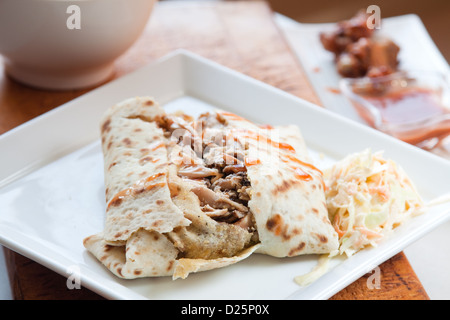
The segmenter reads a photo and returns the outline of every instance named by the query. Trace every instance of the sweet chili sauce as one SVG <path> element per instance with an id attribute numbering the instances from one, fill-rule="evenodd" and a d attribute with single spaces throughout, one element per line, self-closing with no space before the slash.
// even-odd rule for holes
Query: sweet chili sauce
<path id="1" fill-rule="evenodd" d="M 365 96 L 366 101 L 367 100 L 378 109 L 384 122 L 391 124 L 399 124 L 412 123 L 432 118 L 448 112 L 438 101 L 436 94 L 433 90 L 426 88 L 413 87 L 389 92 L 380 96 L 375 95 L 371 96 Z"/>
<path id="2" fill-rule="evenodd" d="M 450 111 L 441 104 L 439 100 L 439 93 L 429 88 L 415 87 L 402 88 L 404 89 L 387 91 L 382 94 L 365 94 L 361 96 L 375 107 L 379 111 L 384 127 L 389 128 L 388 133 L 404 141 L 414 145 L 418 145 L 423 141 L 433 138 L 438 138 L 450 134 L 450 123 L 447 121 L 437 121 L 427 125 L 427 121 L 438 118 L 450 113 Z M 374 126 L 374 122 L 371 116 L 365 109 L 358 105 L 355 105 L 360 114 L 370 125 Z"/>

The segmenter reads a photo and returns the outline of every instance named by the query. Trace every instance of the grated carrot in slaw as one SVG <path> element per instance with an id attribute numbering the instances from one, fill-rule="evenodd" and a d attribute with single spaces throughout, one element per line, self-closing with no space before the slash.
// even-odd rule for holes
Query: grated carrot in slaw
<path id="1" fill-rule="evenodd" d="M 328 263 L 333 259 L 350 257 L 357 252 L 367 247 L 375 246 L 398 227 L 411 218 L 423 213 L 429 208 L 450 202 L 450 194 L 446 193 L 433 200 L 424 203 L 411 180 L 400 166 L 393 161 L 384 159 L 382 152 L 372 153 L 370 149 L 350 155 L 324 171 L 324 178 L 327 185 L 326 194 L 329 218 L 339 237 L 340 246 L 338 250 L 329 254 L 320 256 L 315 267 L 310 272 L 293 278 L 299 286 L 307 286 L 328 272 L 329 267 Z"/>
<path id="2" fill-rule="evenodd" d="M 362 152 L 353 154 L 348 156 L 323 173 L 327 185 L 326 194 L 328 211 L 330 220 L 339 236 L 340 245 L 339 250 L 330 254 L 332 256 L 345 254 L 349 257 L 358 251 L 368 246 L 375 246 L 387 235 L 409 218 L 423 212 L 424 204 L 413 183 L 403 170 L 393 161 L 384 158 L 381 152 L 373 153 L 368 149 Z"/>

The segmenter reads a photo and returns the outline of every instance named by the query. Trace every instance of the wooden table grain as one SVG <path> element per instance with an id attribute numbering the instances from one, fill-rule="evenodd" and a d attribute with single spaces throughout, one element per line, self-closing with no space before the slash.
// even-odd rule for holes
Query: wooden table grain
<path id="1" fill-rule="evenodd" d="M 252 1 L 199 2 L 191 1 L 172 1 L 158 3 L 142 35 L 132 47 L 115 62 L 115 74 L 110 81 L 133 71 L 178 48 L 184 48 L 314 103 L 320 104 L 300 65 L 272 19 L 273 14 L 266 2 Z M 5 252 L 14 298 L 27 300 L 52 299 L 58 300 L 75 299 L 104 299 L 86 288 L 78 290 L 68 290 L 66 283 L 66 278 L 19 254 L 5 248 Z M 0 67 L 0 134 L 5 132 L 93 89 L 58 91 L 40 90 L 25 86 L 8 78 Z M 381 282 L 379 288 L 371 286 L 370 273 L 364 276 L 331 298 L 335 300 L 364 299 L 428 299 L 428 295 L 402 252 L 380 265 Z"/>

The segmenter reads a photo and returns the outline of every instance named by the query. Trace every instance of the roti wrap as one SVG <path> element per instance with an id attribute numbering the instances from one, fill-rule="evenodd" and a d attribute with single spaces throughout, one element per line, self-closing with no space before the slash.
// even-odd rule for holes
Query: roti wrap
<path id="1" fill-rule="evenodd" d="M 249 145 L 249 158 L 256 162 L 247 167 L 247 175 L 252 185 L 252 197 L 248 204 L 255 218 L 261 247 L 256 251 L 278 257 L 294 256 L 302 254 L 315 254 L 328 253 L 338 247 L 338 237 L 329 221 L 324 190 L 325 186 L 322 172 L 313 166 L 299 128 L 293 125 L 262 128 L 242 118 L 232 114 L 222 113 L 227 120 L 227 126 L 233 128 L 237 136 L 245 140 Z"/>
<path id="2" fill-rule="evenodd" d="M 126 100 L 108 109 L 100 123 L 104 159 L 106 214 L 104 231 L 84 239 L 84 246 L 114 274 L 125 279 L 156 276 L 171 276 L 175 279 L 187 277 L 189 273 L 224 267 L 245 259 L 254 252 L 283 257 L 312 253 L 328 253 L 338 248 L 337 235 L 328 220 L 321 172 L 311 165 L 301 133 L 295 126 L 269 128 L 261 127 L 233 114 L 219 110 L 201 115 L 197 120 L 183 113 L 168 114 L 151 97 L 138 97 Z"/>

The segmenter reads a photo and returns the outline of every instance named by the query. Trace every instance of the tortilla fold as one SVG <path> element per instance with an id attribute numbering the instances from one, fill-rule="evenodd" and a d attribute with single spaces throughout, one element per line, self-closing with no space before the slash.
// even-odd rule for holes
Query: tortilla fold
<path id="1" fill-rule="evenodd" d="M 161 276 L 185 279 L 191 272 L 199 272 L 229 266 L 245 259 L 255 252 L 280 257 L 328 253 L 338 248 L 338 237 L 328 219 L 322 172 L 313 166 L 299 128 L 293 125 L 272 127 L 260 126 L 234 114 L 220 110 L 203 114 L 196 119 L 181 112 L 169 114 L 151 97 L 136 97 L 124 101 L 108 109 L 101 120 L 100 124 L 104 162 L 106 214 L 104 230 L 83 240 L 84 246 L 116 276 L 127 279 Z"/>

